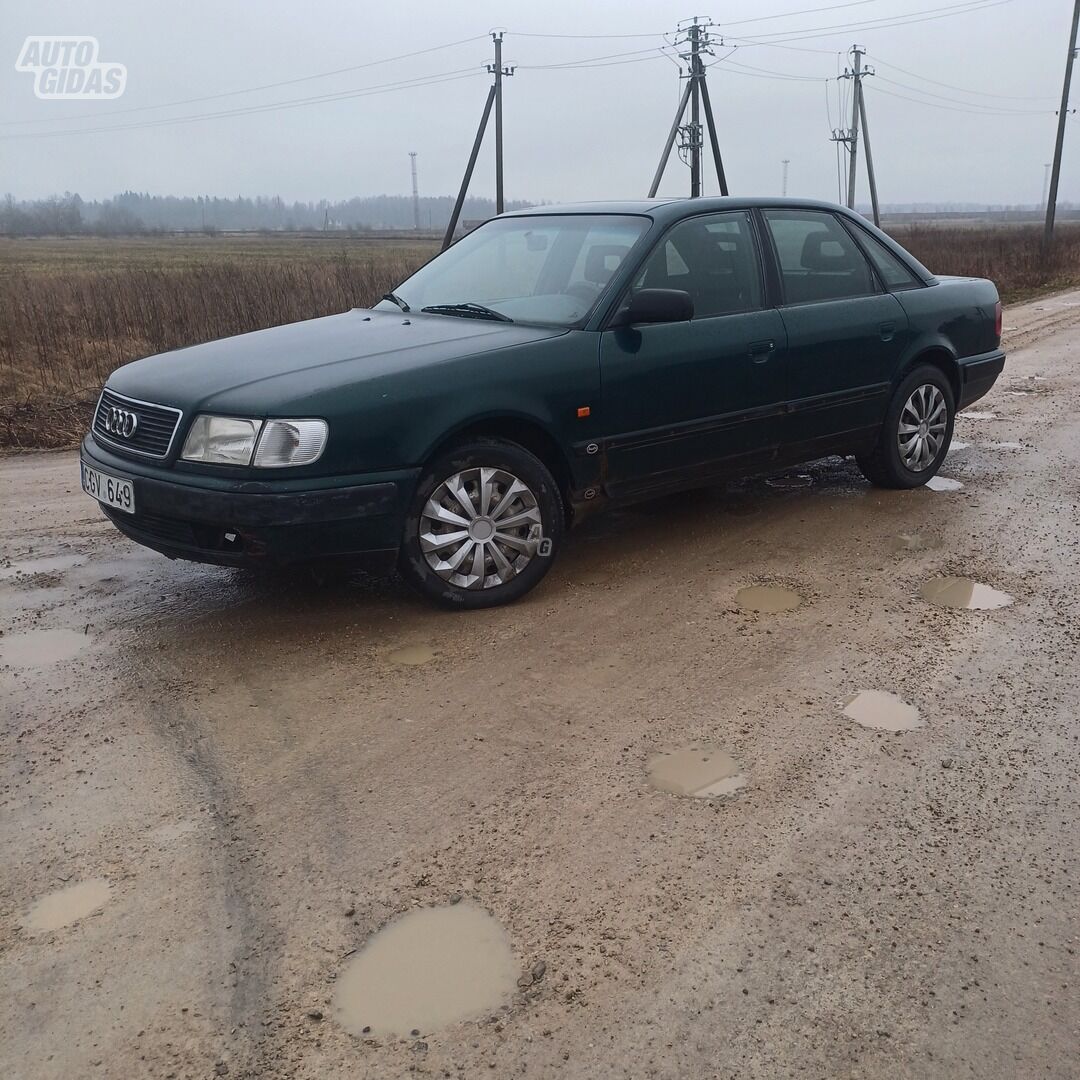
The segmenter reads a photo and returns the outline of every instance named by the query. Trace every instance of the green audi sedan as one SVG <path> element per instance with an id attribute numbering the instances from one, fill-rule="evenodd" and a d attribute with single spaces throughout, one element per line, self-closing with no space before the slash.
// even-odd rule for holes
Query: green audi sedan
<path id="1" fill-rule="evenodd" d="M 594 510 L 832 454 L 853 455 L 870 483 L 912 489 L 935 475 L 948 450 L 956 411 L 987 393 L 1002 369 L 1001 304 L 991 281 L 936 276 L 863 218 L 834 204 L 796 200 L 728 197 L 550 206 L 500 216 L 475 229 L 406 279 L 374 307 L 229 338 L 139 360 L 112 373 L 81 449 L 82 486 L 127 537 L 171 557 L 240 567 L 333 559 L 395 566 L 429 598 L 452 607 L 479 608 L 517 599 L 537 584 L 557 557 L 569 526 Z"/>

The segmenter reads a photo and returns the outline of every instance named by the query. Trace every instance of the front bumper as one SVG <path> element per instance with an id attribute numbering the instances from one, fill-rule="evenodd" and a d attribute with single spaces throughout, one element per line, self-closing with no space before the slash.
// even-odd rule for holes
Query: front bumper
<path id="1" fill-rule="evenodd" d="M 313 481 L 309 487 L 298 487 L 296 482 L 228 481 L 185 473 L 179 476 L 160 466 L 150 466 L 115 455 L 87 436 L 82 443 L 80 458 L 93 469 L 134 483 L 136 514 L 130 514 L 99 504 L 106 515 L 121 532 L 136 542 L 174 558 L 231 566 L 275 565 L 326 559 L 392 564 L 399 546 L 407 506 L 417 479 L 415 470 Z"/>

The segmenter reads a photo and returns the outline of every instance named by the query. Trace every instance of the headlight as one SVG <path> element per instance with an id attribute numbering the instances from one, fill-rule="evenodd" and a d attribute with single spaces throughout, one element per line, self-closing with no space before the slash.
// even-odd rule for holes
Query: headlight
<path id="1" fill-rule="evenodd" d="M 328 435 L 328 425 L 324 420 L 309 419 L 305 420 L 268 420 L 263 429 L 253 461 L 253 466 L 264 468 L 306 465 L 317 460 L 324 450 Z"/>
<path id="2" fill-rule="evenodd" d="M 246 466 L 250 464 L 262 421 L 202 414 L 196 417 L 190 429 L 181 455 L 184 460 L 208 463 L 216 463 Z"/>

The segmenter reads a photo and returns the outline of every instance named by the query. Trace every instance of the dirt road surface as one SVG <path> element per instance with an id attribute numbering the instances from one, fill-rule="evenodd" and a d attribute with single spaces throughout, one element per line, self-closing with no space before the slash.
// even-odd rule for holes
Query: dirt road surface
<path id="1" fill-rule="evenodd" d="M 544 585 L 515 607 L 473 614 L 435 612 L 393 580 L 324 585 L 171 562 L 126 542 L 79 490 L 73 453 L 30 455 L 0 461 L 0 692 L 3 696 L 0 835 L 0 1076 L 14 1080 L 49 1077 L 729 1077 L 1075 1077 L 1079 1075 L 1080 669 L 1080 292 L 1007 311 L 1008 367 L 996 390 L 960 421 L 944 474 L 963 482 L 962 491 L 877 492 L 840 460 L 596 518 L 576 532 Z M 399 1037 L 348 1033 L 335 1008 L 335 985 L 367 938 L 400 913 L 463 899 L 503 926 L 521 979 L 501 1004 L 470 1020 Z M 657 752 L 712 742 L 738 762 L 748 783 L 722 799 L 684 798 L 650 787 L 645 765 Z M 851 696 L 865 689 L 892 692 L 920 711 L 923 727 L 899 734 L 862 728 L 841 713 Z M 1013 596 L 1012 606 L 977 611 L 937 608 L 919 595 L 928 578 L 962 574 Z M 804 602 L 777 615 L 745 612 L 734 599 L 743 586 L 786 585 Z"/>

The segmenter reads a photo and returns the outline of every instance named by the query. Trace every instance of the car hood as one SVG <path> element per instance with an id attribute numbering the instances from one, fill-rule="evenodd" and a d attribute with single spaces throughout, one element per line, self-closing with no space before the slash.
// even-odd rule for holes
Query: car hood
<path id="1" fill-rule="evenodd" d="M 361 381 L 429 367 L 463 357 L 524 344 L 564 334 L 565 329 L 534 327 L 468 318 L 355 309 L 346 313 L 267 329 L 147 357 L 120 368 L 107 381 L 112 391 L 144 401 L 166 404 L 188 411 L 218 408 L 250 414 L 272 413 L 281 405 L 294 404 Z"/>

